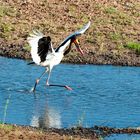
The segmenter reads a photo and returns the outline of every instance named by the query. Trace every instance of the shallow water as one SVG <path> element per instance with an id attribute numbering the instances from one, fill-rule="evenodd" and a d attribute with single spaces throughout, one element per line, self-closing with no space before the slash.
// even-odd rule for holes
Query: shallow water
<path id="1" fill-rule="evenodd" d="M 38 126 L 55 127 L 59 128 L 66 127 L 71 127 L 79 125 L 86 127 L 91 127 L 95 125 L 101 125 L 113 127 L 139 127 L 140 125 L 140 67 L 125 67 L 111 66 L 83 65 L 61 64 L 53 69 L 50 80 L 50 83 L 61 84 L 66 84 L 72 87 L 73 89 L 71 92 L 63 88 L 57 87 L 46 87 L 45 85 L 47 74 L 46 74 L 37 87 L 35 96 L 30 91 L 34 84 L 36 78 L 39 77 L 44 70 L 42 67 L 36 66 L 27 65 L 27 61 L 19 60 L 15 59 L 11 59 L 0 57 L 0 111 L 0 122 L 5 121 L 6 123 L 10 123 L 26 125 Z M 7 100 L 10 103 L 6 103 Z"/>

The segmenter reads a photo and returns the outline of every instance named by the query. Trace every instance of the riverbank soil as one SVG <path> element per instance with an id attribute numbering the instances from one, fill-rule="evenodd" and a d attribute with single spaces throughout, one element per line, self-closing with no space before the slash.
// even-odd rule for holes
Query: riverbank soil
<path id="1" fill-rule="evenodd" d="M 26 140 L 97 140 L 102 139 L 113 134 L 127 134 L 131 135 L 140 134 L 140 128 L 114 128 L 103 126 L 95 126 L 91 128 L 85 128 L 81 127 L 65 129 L 49 128 L 36 128 L 28 126 L 21 126 L 6 124 L 0 124 L 0 140 L 21 140 L 19 139 Z"/>
<path id="2" fill-rule="evenodd" d="M 71 129 L 67 130 L 61 129 L 39 129 L 25 126 L 21 126 L 1 124 L 0 127 L 0 140 L 21 140 L 19 139 L 26 140 L 97 140 L 99 138 L 95 132 L 93 131 L 85 131 L 85 129 L 84 128 L 78 129 Z"/>
<path id="3" fill-rule="evenodd" d="M 75 0 L 38 0 L 40 1 L 34 0 L 10 0 L 6 1 L 2 0 L 0 2 L 0 55 L 3 56 L 19 58 L 27 59 L 31 59 L 30 52 L 30 48 L 28 44 L 26 39 L 29 34 L 34 30 L 39 30 L 46 35 L 51 35 L 54 48 L 55 48 L 71 33 L 80 28 L 90 20 L 91 22 L 91 26 L 89 30 L 83 35 L 79 38 L 81 46 L 85 53 L 85 56 L 80 56 L 80 54 L 76 52 L 73 45 L 71 53 L 64 58 L 63 62 L 91 64 L 106 64 L 123 65 L 140 66 L 140 7 L 140 0 L 123 0 L 119 1 L 95 0 L 96 1 L 88 0 L 81 0 L 83 1 Z"/>

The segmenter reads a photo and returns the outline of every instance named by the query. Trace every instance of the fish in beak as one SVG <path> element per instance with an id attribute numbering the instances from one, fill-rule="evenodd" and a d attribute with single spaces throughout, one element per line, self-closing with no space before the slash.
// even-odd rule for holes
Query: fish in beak
<path id="1" fill-rule="evenodd" d="M 82 49 L 80 47 L 78 39 L 76 39 L 73 41 L 76 47 L 77 51 L 78 51 L 82 54 L 80 55 L 84 55 L 84 53 Z"/>

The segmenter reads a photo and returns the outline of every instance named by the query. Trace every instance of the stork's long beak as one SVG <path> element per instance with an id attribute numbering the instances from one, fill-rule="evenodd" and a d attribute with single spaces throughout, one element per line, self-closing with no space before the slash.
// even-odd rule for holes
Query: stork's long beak
<path id="1" fill-rule="evenodd" d="M 78 39 L 75 39 L 74 42 L 75 45 L 77 50 L 78 51 L 82 54 L 80 55 L 84 55 L 84 53 L 82 49 L 80 47 Z"/>

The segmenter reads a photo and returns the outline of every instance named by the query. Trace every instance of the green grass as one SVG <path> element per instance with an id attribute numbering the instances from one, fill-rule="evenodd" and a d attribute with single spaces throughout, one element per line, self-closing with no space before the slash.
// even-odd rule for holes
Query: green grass
<path id="1" fill-rule="evenodd" d="M 136 51 L 136 53 L 140 54 L 140 43 L 132 42 L 130 42 L 126 44 L 123 46 L 126 48 L 128 48 Z"/>
<path id="2" fill-rule="evenodd" d="M 2 23 L 0 26 L 1 29 L 3 33 L 10 32 L 13 28 L 11 24 L 9 23 Z"/>
<path id="3" fill-rule="evenodd" d="M 31 50 L 31 46 L 30 48 L 29 44 L 26 43 L 26 45 L 25 43 L 23 47 L 25 50 L 30 52 Z"/>
<path id="4" fill-rule="evenodd" d="M 7 15 L 8 11 L 7 7 L 3 6 L 0 6 L 0 17 L 2 17 L 6 15 Z"/>
<path id="5" fill-rule="evenodd" d="M 105 12 L 109 14 L 113 14 L 117 12 L 117 9 L 114 7 L 107 7 L 106 9 L 105 7 Z"/>
<path id="6" fill-rule="evenodd" d="M 0 37 L 3 38 L 8 39 L 8 40 L 12 38 L 11 33 L 11 32 L 15 30 L 14 26 L 10 23 L 0 23 L 0 28 L 1 32 L 0 33 Z"/>
<path id="7" fill-rule="evenodd" d="M 115 24 L 117 27 L 118 23 L 120 25 L 130 25 L 134 24 L 134 21 L 133 16 L 130 15 L 130 13 L 126 13 L 126 12 L 122 10 L 118 10 L 118 9 L 112 6 L 108 7 L 106 7 L 104 8 L 104 12 L 106 15 L 110 15 L 110 17 L 108 18 L 108 22 L 109 20 L 113 23 L 111 24 Z"/>
<path id="8" fill-rule="evenodd" d="M 110 39 L 114 41 L 117 41 L 121 39 L 122 37 L 120 33 L 111 32 L 110 35 Z"/>
<path id="9" fill-rule="evenodd" d="M 13 125 L 1 124 L 0 125 L 0 129 L 4 129 L 5 130 L 10 131 L 15 127 Z"/>
<path id="10" fill-rule="evenodd" d="M 2 17 L 6 16 L 6 15 L 11 17 L 15 17 L 17 13 L 16 9 L 14 7 L 6 6 L 1 5 L 0 8 L 0 17 Z"/>

